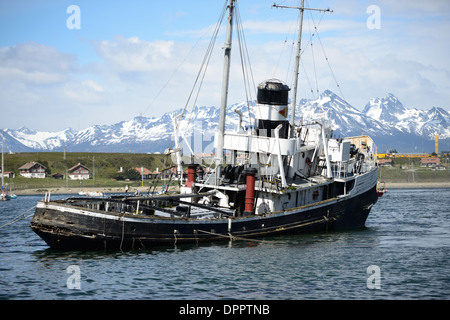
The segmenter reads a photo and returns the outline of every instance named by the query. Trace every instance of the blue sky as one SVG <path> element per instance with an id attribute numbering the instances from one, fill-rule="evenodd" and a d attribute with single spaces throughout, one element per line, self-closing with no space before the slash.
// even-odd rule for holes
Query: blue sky
<path id="1" fill-rule="evenodd" d="M 54 131 L 71 127 L 77 130 L 96 124 L 109 124 L 130 119 L 141 114 L 148 117 L 159 116 L 165 112 L 184 107 L 204 55 L 211 34 L 225 1 L 220 0 L 180 1 L 131 0 L 127 1 L 50 1 L 28 0 L 0 1 L 0 127 L 15 129 L 25 126 L 31 129 Z M 392 92 L 408 107 L 427 109 L 435 106 L 450 110 L 450 68 L 447 57 L 450 47 L 450 2 L 446 0 L 414 1 L 369 0 L 365 1 L 345 0 L 309 1 L 306 6 L 333 9 L 333 14 L 305 13 L 303 67 L 301 68 L 299 98 L 311 98 L 327 89 L 343 95 L 347 101 L 360 110 L 372 97 L 383 97 Z M 256 85 L 267 78 L 277 77 L 289 84 L 292 64 L 289 59 L 298 18 L 297 10 L 271 8 L 274 0 L 242 0 L 238 3 Z M 219 105 L 224 35 L 222 26 L 197 105 Z M 233 50 L 229 104 L 243 102 L 246 97 L 243 90 L 237 45 L 235 40 Z M 66 22 L 73 14 L 66 11 L 71 4 L 80 7 L 80 29 L 68 29 Z M 371 4 L 380 10 L 378 29 L 369 28 L 367 22 L 373 14 L 366 12 Z M 308 46 L 314 19 L 318 26 L 321 43 L 314 38 L 312 47 Z M 283 0 L 276 3 L 295 7 L 301 1 Z M 341 90 L 337 87 L 324 56 L 324 51 Z"/>

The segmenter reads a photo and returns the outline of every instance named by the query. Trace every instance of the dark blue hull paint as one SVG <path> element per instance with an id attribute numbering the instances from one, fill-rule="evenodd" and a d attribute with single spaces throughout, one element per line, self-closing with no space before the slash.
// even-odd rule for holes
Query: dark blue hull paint
<path id="1" fill-rule="evenodd" d="M 122 249 L 136 249 L 149 248 L 160 245 L 203 242 L 221 241 L 234 238 L 254 238 L 286 234 L 297 234 L 311 232 L 336 231 L 345 230 L 363 227 L 372 206 L 376 203 L 378 197 L 375 187 L 364 193 L 353 197 L 334 198 L 311 205 L 280 212 L 271 213 L 264 216 L 254 216 L 238 218 L 202 220 L 182 218 L 162 218 L 154 216 L 144 217 L 113 214 L 87 209 L 82 210 L 94 212 L 94 215 L 77 213 L 78 207 L 74 210 L 63 210 L 46 207 L 42 208 L 38 207 L 31 222 L 31 228 L 51 247 L 56 249 L 87 250 L 109 249 L 113 250 Z"/>

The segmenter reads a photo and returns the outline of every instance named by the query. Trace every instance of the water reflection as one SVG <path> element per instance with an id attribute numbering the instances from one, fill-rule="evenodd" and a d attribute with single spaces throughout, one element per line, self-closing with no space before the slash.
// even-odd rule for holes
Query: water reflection
<path id="1" fill-rule="evenodd" d="M 343 232 L 334 232 L 270 237 L 245 241 L 226 241 L 214 243 L 182 244 L 132 251 L 63 251 L 51 249 L 29 228 L 29 218 L 0 230 L 0 299 L 409 299 L 450 298 L 448 257 L 450 253 L 450 217 L 447 211 L 450 206 L 450 189 L 438 190 L 391 190 L 373 207 L 365 228 Z M 33 205 L 41 197 L 30 196 L 0 208 L 0 224 L 5 223 Z M 375 291 L 366 288 L 367 268 L 370 264 L 379 266 L 381 273 L 381 289 Z M 67 272 L 70 265 L 79 265 L 81 290 L 69 290 L 66 283 L 71 274 Z"/>

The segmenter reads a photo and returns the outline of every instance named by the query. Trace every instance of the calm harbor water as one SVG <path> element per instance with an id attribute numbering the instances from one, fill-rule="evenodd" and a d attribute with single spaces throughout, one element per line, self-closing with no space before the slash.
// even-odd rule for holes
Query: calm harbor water
<path id="1" fill-rule="evenodd" d="M 16 217 L 33 207 L 42 196 L 20 196 L 14 200 L 0 203 L 0 295 L 0 299 L 26 300 L 35 299 L 195 299 L 241 299 L 245 300 L 266 299 L 276 300 L 295 299 L 440 299 L 450 299 L 450 189 L 392 189 L 377 202 L 368 218 L 365 229 L 353 231 L 269 238 L 266 242 L 244 241 L 226 242 L 212 244 L 173 246 L 144 251 L 118 252 L 66 252 L 51 250 L 29 227 L 30 216 L 11 225 L 3 226 Z"/>

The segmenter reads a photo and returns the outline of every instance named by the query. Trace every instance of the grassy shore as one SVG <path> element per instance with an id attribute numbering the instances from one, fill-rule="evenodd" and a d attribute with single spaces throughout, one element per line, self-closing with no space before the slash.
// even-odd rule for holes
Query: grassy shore
<path id="1" fill-rule="evenodd" d="M 450 188 L 450 182 L 389 182 L 384 184 L 385 188 L 390 189 L 397 189 L 418 188 Z"/>
<path id="2" fill-rule="evenodd" d="M 5 178 L 5 182 L 8 190 L 11 189 L 18 195 L 29 194 L 45 194 L 46 192 L 57 193 L 77 194 L 82 191 L 124 192 L 127 185 L 131 191 L 138 187 L 141 192 L 155 189 L 158 190 L 165 184 L 176 185 L 176 181 L 162 181 L 144 180 L 132 181 L 118 180 L 119 171 L 122 167 L 122 172 L 130 168 L 137 168 L 144 167 L 151 171 L 160 170 L 172 166 L 171 158 L 164 155 L 154 154 L 110 153 L 94 153 L 72 152 L 63 153 L 57 152 L 44 152 L 40 153 L 25 153 L 5 154 L 5 171 L 11 171 L 15 173 L 15 178 Z M 78 162 L 88 167 L 91 172 L 91 179 L 87 180 L 53 179 L 50 174 L 59 173 L 66 175 L 68 169 L 77 164 Z M 46 178 L 27 178 L 20 176 L 19 167 L 31 161 L 39 162 L 47 168 Z M 95 179 L 92 178 L 95 173 Z"/>
<path id="3" fill-rule="evenodd" d="M 4 158 L 5 171 L 10 171 L 15 173 L 16 186 L 26 184 L 27 180 L 21 180 L 19 167 L 29 162 L 38 162 L 46 167 L 46 175 L 50 176 L 53 174 L 59 173 L 65 176 L 68 169 L 80 163 L 89 169 L 91 177 L 95 175 L 98 180 L 105 179 L 102 183 L 107 180 L 115 180 L 119 174 L 121 167 L 123 172 L 131 168 L 139 168 L 144 167 L 151 171 L 160 170 L 169 167 L 173 165 L 171 158 L 161 154 L 144 154 L 122 153 L 99 153 L 77 152 L 69 152 L 65 153 L 57 152 L 42 152 L 38 153 L 23 153 L 5 154 Z M 27 183 L 33 183 L 29 179 Z"/>
<path id="4" fill-rule="evenodd" d="M 5 154 L 5 171 L 11 171 L 15 172 L 15 178 L 6 178 L 7 188 L 11 188 L 17 195 L 32 194 L 44 194 L 48 192 L 55 194 L 77 194 L 81 191 L 99 191 L 106 193 L 124 192 L 127 185 L 132 193 L 137 188 L 142 192 L 159 190 L 163 185 L 167 185 L 172 189 L 177 187 L 177 181 L 153 181 L 149 180 L 139 181 L 127 181 L 115 179 L 119 168 L 134 168 L 143 166 L 152 171 L 168 167 L 172 165 L 171 159 L 163 155 L 142 154 L 96 153 L 29 153 Z M 378 172 L 378 180 L 385 184 L 386 188 L 450 188 L 450 180 L 449 159 L 441 158 L 441 162 L 447 170 L 434 171 L 429 168 L 420 167 L 419 159 L 403 159 L 394 159 L 395 165 L 391 167 L 379 167 Z M 63 180 L 53 179 L 49 175 L 57 172 L 65 174 L 67 169 L 80 162 L 95 170 L 95 179 L 83 180 Z M 24 164 L 35 160 L 46 166 L 48 170 L 48 177 L 42 179 L 21 177 L 18 168 Z"/>
<path id="5" fill-rule="evenodd" d="M 444 158 L 441 158 L 441 163 L 445 166 L 445 170 L 433 170 L 430 168 L 420 166 L 419 158 L 412 159 L 405 158 L 401 159 L 394 159 L 395 166 L 389 167 L 378 167 L 378 180 L 385 184 L 386 188 L 446 188 L 450 188 L 450 173 L 448 160 Z"/>

